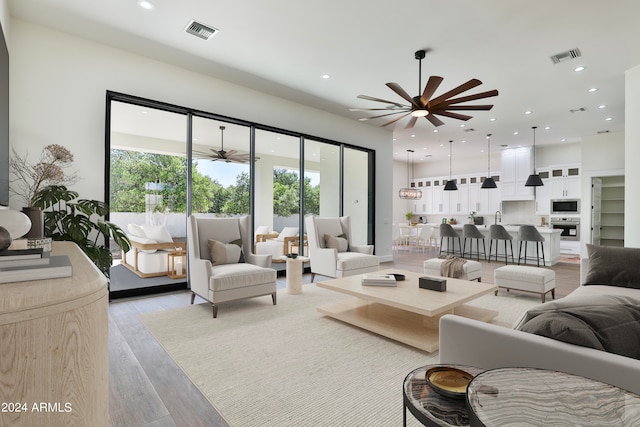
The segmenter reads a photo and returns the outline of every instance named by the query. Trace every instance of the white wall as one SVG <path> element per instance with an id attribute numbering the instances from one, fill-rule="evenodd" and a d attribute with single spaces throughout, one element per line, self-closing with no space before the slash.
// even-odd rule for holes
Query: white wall
<path id="1" fill-rule="evenodd" d="M 640 182 L 640 167 L 637 166 L 637 162 L 640 157 L 640 122 L 637 117 L 640 117 L 640 66 L 636 66 L 626 72 L 625 77 L 625 158 L 630 160 L 630 167 L 625 169 L 625 246 L 636 247 L 640 247 L 640 223 L 637 219 L 640 218 L 640 196 L 637 189 L 636 183 Z"/>
<path id="2" fill-rule="evenodd" d="M 376 254 L 391 257 L 391 246 L 392 136 L 390 131 L 363 124 L 285 100 L 251 90 L 174 66 L 13 18 L 10 26 L 11 86 L 11 120 L 10 137 L 12 145 L 20 152 L 28 151 L 31 157 L 36 157 L 45 145 L 53 143 L 64 145 L 72 151 L 75 157 L 75 167 L 83 179 L 73 187 L 81 196 L 102 200 L 104 191 L 104 160 L 105 92 L 110 90 L 239 118 L 267 125 L 301 132 L 376 150 Z M 20 208 L 18 199 L 13 197 L 10 203 L 13 208 Z"/>

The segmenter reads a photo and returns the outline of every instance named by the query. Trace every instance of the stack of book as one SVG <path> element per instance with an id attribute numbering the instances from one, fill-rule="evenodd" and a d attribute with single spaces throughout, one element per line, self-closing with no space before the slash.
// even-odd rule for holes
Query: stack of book
<path id="1" fill-rule="evenodd" d="M 363 274 L 361 281 L 362 285 L 373 286 L 397 286 L 395 276 L 391 274 Z"/>
<path id="2" fill-rule="evenodd" d="M 50 252 L 46 252 L 41 248 L 33 248 L 31 249 L 20 249 L 10 250 L 8 249 L 0 251 L 0 283 L 18 282 L 23 281 L 68 277 L 72 275 L 72 269 L 70 261 L 67 256 L 50 256 Z"/>

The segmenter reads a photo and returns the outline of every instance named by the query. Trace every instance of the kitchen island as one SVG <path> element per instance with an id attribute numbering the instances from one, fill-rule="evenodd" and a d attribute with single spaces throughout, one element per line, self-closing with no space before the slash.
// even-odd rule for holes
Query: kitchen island
<path id="1" fill-rule="evenodd" d="M 545 263 L 546 266 L 551 266 L 557 264 L 560 258 L 560 238 L 561 230 L 545 227 L 541 227 L 537 226 L 536 228 L 545 239 L 543 243 Z M 520 244 L 518 237 L 519 225 L 504 225 L 505 230 L 513 237 L 512 243 L 513 247 L 513 258 L 517 264 L 518 259 L 518 252 Z M 536 257 L 536 248 L 535 242 L 528 242 L 527 255 L 529 258 L 526 263 L 532 265 L 537 265 L 536 261 L 530 257 Z M 490 243 L 489 234 L 489 225 L 478 225 L 477 228 L 485 237 L 485 244 L 488 256 Z M 504 262 L 504 241 L 496 241 L 493 246 L 493 254 L 496 250 L 494 246 L 498 245 L 498 262 Z M 463 224 L 452 224 L 452 226 L 461 236 L 460 240 L 463 245 L 465 240 L 462 237 Z M 445 251 L 448 247 L 448 239 L 444 238 L 442 244 L 442 250 Z M 507 242 L 507 252 L 509 255 L 509 262 L 511 262 L 510 249 L 509 242 Z M 435 230 L 438 230 L 440 224 L 431 223 Z M 459 252 L 460 248 L 456 239 L 455 244 L 455 250 Z M 522 247 L 524 257 L 525 244 Z M 467 242 L 467 250 L 471 243 Z M 525 264 L 524 259 L 520 263 Z M 539 263 L 542 265 L 542 258 Z M 482 255 L 482 248 L 480 252 Z"/>

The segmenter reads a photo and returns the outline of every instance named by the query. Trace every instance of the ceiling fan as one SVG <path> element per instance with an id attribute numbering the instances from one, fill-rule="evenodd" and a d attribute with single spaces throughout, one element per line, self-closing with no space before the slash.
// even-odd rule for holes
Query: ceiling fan
<path id="1" fill-rule="evenodd" d="M 225 126 L 220 126 L 219 128 L 221 131 L 221 150 L 211 149 L 213 154 L 198 152 L 196 154 L 202 157 L 212 158 L 213 161 L 222 160 L 228 163 L 234 162 L 237 163 L 248 163 L 250 160 L 250 153 L 240 153 L 236 150 L 224 151 L 224 134 Z M 259 157 L 255 157 L 256 160 L 259 160 Z"/>
<path id="2" fill-rule="evenodd" d="M 444 116 L 465 121 L 471 119 L 469 115 L 457 113 L 454 111 L 475 110 L 490 110 L 494 105 L 458 105 L 465 102 L 491 97 L 498 95 L 498 90 L 493 90 L 455 98 L 454 97 L 483 83 L 477 79 L 472 79 L 445 93 L 434 98 L 432 97 L 444 79 L 439 76 L 430 76 L 426 85 L 421 95 L 411 97 L 398 83 L 385 83 L 389 88 L 411 105 L 407 105 L 365 95 L 358 95 L 358 98 L 373 101 L 391 104 L 384 108 L 357 109 L 356 107 L 349 111 L 391 111 L 377 116 L 358 119 L 364 121 L 399 114 L 403 114 L 381 125 L 386 126 L 396 122 L 411 114 L 411 118 L 405 128 L 413 128 L 418 118 L 424 117 L 436 127 L 446 124 L 436 116 Z M 426 53 L 426 50 L 417 50 L 414 58 L 419 60 L 419 91 L 422 87 L 421 80 L 421 65 Z"/>

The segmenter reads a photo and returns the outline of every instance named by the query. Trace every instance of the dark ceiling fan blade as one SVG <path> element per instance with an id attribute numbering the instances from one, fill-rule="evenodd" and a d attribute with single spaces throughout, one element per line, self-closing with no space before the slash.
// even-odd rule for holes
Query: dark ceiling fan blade
<path id="1" fill-rule="evenodd" d="M 407 106 L 394 101 L 390 101 L 365 95 L 358 95 L 357 98 L 362 99 L 378 102 L 381 102 L 396 105 L 396 106 L 405 108 L 409 106 Z"/>
<path id="2" fill-rule="evenodd" d="M 430 121 L 433 125 L 437 127 L 445 124 L 444 123 L 444 122 L 439 119 L 431 114 L 425 116 L 425 118 Z"/>
<path id="3" fill-rule="evenodd" d="M 420 102 L 421 106 L 426 106 L 429 100 L 435 92 L 443 80 L 443 78 L 439 76 L 430 76 L 426 86 L 421 97 L 420 98 Z"/>
<path id="4" fill-rule="evenodd" d="M 441 104 L 434 109 L 434 111 L 455 110 L 491 110 L 493 107 L 493 105 L 446 105 L 444 106 Z"/>
<path id="5" fill-rule="evenodd" d="M 421 106 L 415 102 L 411 96 L 403 89 L 396 83 L 386 83 L 386 85 L 401 97 L 412 104 L 414 106 L 420 108 Z"/>
<path id="6" fill-rule="evenodd" d="M 464 115 L 447 111 L 433 111 L 432 114 L 437 115 L 445 116 L 461 120 L 466 121 L 472 118 L 472 116 Z"/>
<path id="7" fill-rule="evenodd" d="M 449 99 L 440 103 L 446 105 L 456 104 L 464 102 L 477 100 L 495 96 L 499 95 L 497 90 L 491 90 L 489 91 L 479 93 L 458 98 Z"/>
<path id="8" fill-rule="evenodd" d="M 403 115 L 390 121 L 383 124 L 380 126 L 383 127 L 392 124 L 400 120 L 410 114 L 409 112 L 408 112 Z"/>
<path id="9" fill-rule="evenodd" d="M 405 129 L 409 129 L 413 128 L 418 118 L 419 117 L 411 117 L 411 118 L 405 127 Z"/>
<path id="10" fill-rule="evenodd" d="M 356 112 L 378 111 L 407 111 L 411 109 L 408 107 L 403 107 L 402 109 L 395 107 L 390 106 L 386 108 L 371 108 L 367 109 L 361 108 L 350 108 L 349 111 Z"/>
<path id="11" fill-rule="evenodd" d="M 365 121 L 379 118 L 402 113 L 406 113 L 410 111 L 411 110 L 405 110 L 401 111 L 396 111 L 389 113 L 376 116 L 360 118 L 359 121 Z"/>
<path id="12" fill-rule="evenodd" d="M 220 154 L 217 150 L 213 149 L 210 150 L 217 156 L 220 156 Z"/>
<path id="13" fill-rule="evenodd" d="M 226 152 L 226 157 L 229 157 L 235 155 L 237 152 L 237 150 L 231 150 Z"/>
<path id="14" fill-rule="evenodd" d="M 477 79 L 472 79 L 455 88 L 429 101 L 428 104 L 430 106 L 434 106 L 450 98 L 473 88 L 483 83 Z"/>

